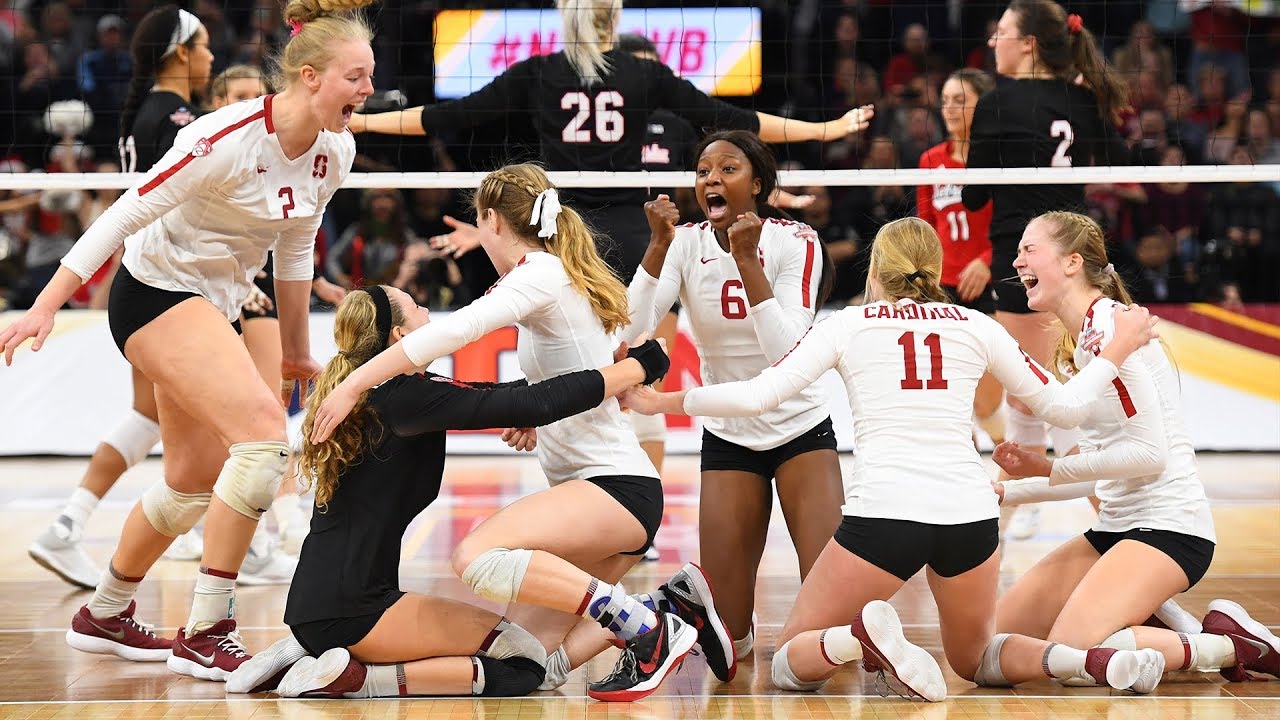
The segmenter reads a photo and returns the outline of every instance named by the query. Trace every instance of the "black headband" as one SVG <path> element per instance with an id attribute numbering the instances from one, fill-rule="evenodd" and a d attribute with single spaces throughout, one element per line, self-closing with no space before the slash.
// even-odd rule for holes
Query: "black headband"
<path id="1" fill-rule="evenodd" d="M 381 285 L 375 285 L 363 289 L 372 299 L 376 308 L 375 321 L 376 327 L 379 334 L 380 348 L 388 347 L 390 333 L 392 326 L 392 314 L 390 302 L 385 290 Z"/>

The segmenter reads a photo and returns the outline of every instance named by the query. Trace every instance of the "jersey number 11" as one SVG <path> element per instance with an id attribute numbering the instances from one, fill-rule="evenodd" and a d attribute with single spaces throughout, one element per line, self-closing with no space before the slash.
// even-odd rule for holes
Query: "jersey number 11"
<path id="1" fill-rule="evenodd" d="M 900 384 L 902 390 L 945 390 L 948 386 L 947 380 L 942 377 L 942 358 L 940 334 L 932 333 L 924 338 L 923 344 L 928 348 L 930 361 L 930 378 L 924 382 L 919 379 L 916 360 L 917 354 L 914 332 L 907 331 L 899 337 L 898 344 L 903 348 L 905 377 Z"/>

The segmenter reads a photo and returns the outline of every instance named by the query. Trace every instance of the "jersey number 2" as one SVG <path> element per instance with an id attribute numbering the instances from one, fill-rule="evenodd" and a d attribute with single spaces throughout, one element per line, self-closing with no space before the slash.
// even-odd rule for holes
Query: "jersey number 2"
<path id="1" fill-rule="evenodd" d="M 942 359 L 940 335 L 933 333 L 926 336 L 923 343 L 929 350 L 930 362 L 930 377 L 926 382 L 922 382 L 919 378 L 917 371 L 915 333 L 909 331 L 902 334 L 898 340 L 898 344 L 903 348 L 904 358 L 904 372 L 905 376 L 900 385 L 903 390 L 945 390 L 948 386 L 947 380 L 942 377 Z"/>
<path id="2" fill-rule="evenodd" d="M 293 195 L 293 191 L 291 187 L 286 186 L 279 189 L 278 197 L 287 199 L 282 208 L 282 214 L 284 218 L 288 218 L 291 210 L 295 208 L 295 203 Z"/>
<path id="3" fill-rule="evenodd" d="M 596 138 L 601 142 L 608 143 L 618 142 L 623 137 L 624 125 L 623 114 L 614 108 L 623 107 L 623 97 L 616 91 L 605 91 L 594 97 Z M 562 140 L 566 143 L 586 143 L 592 140 L 591 131 L 583 127 L 590 119 L 592 108 L 592 100 L 585 92 L 567 92 L 561 99 L 561 108 L 565 110 L 577 109 L 577 113 L 562 130 Z"/>
<path id="4" fill-rule="evenodd" d="M 1069 120 L 1056 120 L 1051 124 L 1050 131 L 1051 137 L 1062 138 L 1058 145 L 1050 163 L 1051 167 L 1072 167 L 1072 158 L 1066 154 L 1074 141 L 1074 132 Z"/>

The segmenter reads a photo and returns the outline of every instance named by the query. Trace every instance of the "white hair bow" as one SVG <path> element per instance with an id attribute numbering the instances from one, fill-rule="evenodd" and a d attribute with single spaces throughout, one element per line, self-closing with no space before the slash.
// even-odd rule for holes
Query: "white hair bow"
<path id="1" fill-rule="evenodd" d="M 172 35 L 169 43 L 161 58 L 165 58 L 172 54 L 179 46 L 189 42 L 201 26 L 201 21 L 193 14 L 185 10 L 179 9 L 179 22 Z"/>
<path id="2" fill-rule="evenodd" d="M 544 238 L 551 238 L 557 233 L 557 217 L 560 213 L 562 208 L 558 199 L 558 192 L 553 188 L 548 188 L 540 193 L 535 200 L 529 225 L 541 225 L 537 237 Z"/>

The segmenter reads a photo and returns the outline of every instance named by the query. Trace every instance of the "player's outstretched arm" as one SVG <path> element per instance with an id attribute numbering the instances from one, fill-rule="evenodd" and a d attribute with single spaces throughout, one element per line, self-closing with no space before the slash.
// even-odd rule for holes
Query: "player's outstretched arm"
<path id="1" fill-rule="evenodd" d="M 849 111 L 837 119 L 822 123 L 815 123 L 761 113 L 757 113 L 759 124 L 758 134 L 762 140 L 772 143 L 786 143 L 808 141 L 830 142 L 867 129 L 875 113 L 873 105 L 866 105 Z"/>
<path id="2" fill-rule="evenodd" d="M 423 110 L 422 106 L 402 110 L 372 114 L 355 113 L 349 125 L 353 133 L 360 133 L 364 132 L 391 135 L 425 135 L 426 131 L 423 126 L 421 117 Z"/>

